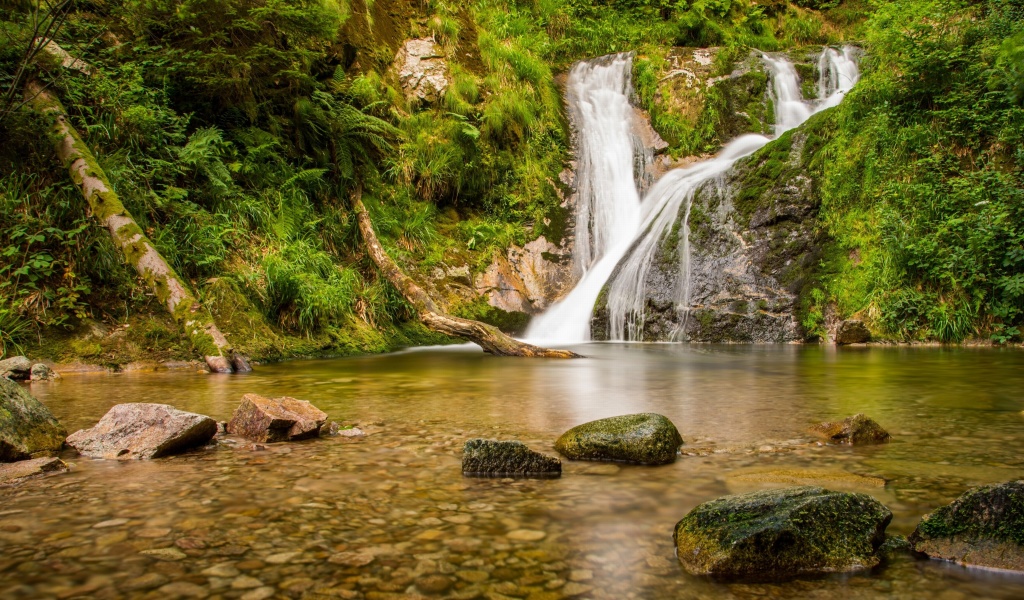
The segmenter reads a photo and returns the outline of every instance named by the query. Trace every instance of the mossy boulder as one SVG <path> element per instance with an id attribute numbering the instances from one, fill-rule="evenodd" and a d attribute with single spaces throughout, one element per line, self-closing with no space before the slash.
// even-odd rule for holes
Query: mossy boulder
<path id="1" fill-rule="evenodd" d="M 885 530 L 892 518 L 891 512 L 876 500 L 864 494 L 837 492 L 818 487 L 804 486 L 723 497 L 697 506 L 676 525 L 674 536 L 679 560 L 690 573 L 724 579 L 775 580 L 810 574 L 846 572 L 870 568 L 879 564 L 878 550 L 885 540 Z"/>
<path id="2" fill-rule="evenodd" d="M 678 448 L 683 444 L 683 440 L 673 423 L 662 415 L 651 413 L 641 413 L 601 419 L 576 426 L 563 434 L 555 443 L 555 448 L 563 455 L 574 460 L 612 461 L 655 465 L 671 463 L 675 460 Z"/>
<path id="3" fill-rule="evenodd" d="M 0 462 L 11 462 L 54 453 L 62 448 L 67 432 L 47 408 L 18 384 L 0 376 Z"/>
<path id="4" fill-rule="evenodd" d="M 871 334 L 863 321 L 854 319 L 849 319 L 841 322 L 836 332 L 835 343 L 839 345 L 865 343 L 871 340 Z"/>
<path id="5" fill-rule="evenodd" d="M 891 438 L 890 434 L 875 421 L 860 412 L 841 421 L 816 424 L 810 428 L 810 432 L 832 443 L 856 445 L 888 443 Z"/>
<path id="6" fill-rule="evenodd" d="M 950 504 L 924 517 L 909 539 L 915 550 L 930 557 L 970 565 L 1019 571 L 1024 571 L 1024 479 L 997 485 L 990 485 L 969 490 Z"/>
<path id="7" fill-rule="evenodd" d="M 479 439 L 471 439 L 464 444 L 462 464 L 463 474 L 469 476 L 494 477 L 559 477 L 561 473 L 561 463 L 559 459 L 547 456 L 532 450 L 519 441 L 503 441 Z"/>

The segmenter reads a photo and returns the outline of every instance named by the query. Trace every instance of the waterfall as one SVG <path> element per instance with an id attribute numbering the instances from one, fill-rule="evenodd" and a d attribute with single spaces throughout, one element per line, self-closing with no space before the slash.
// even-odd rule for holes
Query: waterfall
<path id="1" fill-rule="evenodd" d="M 628 105 L 628 57 L 619 56 L 578 64 L 569 75 L 569 104 L 580 134 L 578 182 L 581 180 L 577 227 L 577 255 L 585 264 L 581 281 L 571 293 L 532 322 L 526 337 L 531 340 L 568 343 L 588 341 L 593 308 L 602 290 L 606 288 L 610 338 L 614 340 L 641 340 L 644 322 L 645 281 L 659 247 L 671 233 L 680 211 L 684 211 L 679 237 L 681 279 L 676 296 L 676 310 L 681 314 L 683 326 L 672 337 L 681 340 L 689 307 L 690 284 L 689 261 L 689 212 L 694 193 L 701 185 L 726 173 L 738 159 L 751 155 L 770 141 L 768 137 L 750 134 L 733 139 L 716 157 L 668 172 L 638 200 L 633 167 L 636 155 L 630 142 L 631 109 Z M 837 105 L 859 77 L 855 48 L 847 47 L 841 51 L 825 47 L 819 58 L 818 102 L 802 99 L 799 78 L 792 63 L 781 57 L 762 56 L 771 77 L 771 92 L 775 108 L 775 137 L 798 126 L 818 111 Z M 604 71 L 622 62 L 627 72 L 618 77 Z M 610 224 L 610 233 L 595 234 L 598 222 Z M 616 206 L 596 206 L 605 201 Z M 611 161 L 623 161 L 614 169 Z"/>

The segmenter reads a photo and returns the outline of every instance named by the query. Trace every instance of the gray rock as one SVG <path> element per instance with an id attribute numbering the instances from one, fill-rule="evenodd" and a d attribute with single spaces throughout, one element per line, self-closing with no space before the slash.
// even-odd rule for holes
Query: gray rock
<path id="1" fill-rule="evenodd" d="M 0 376 L 0 462 L 11 462 L 54 453 L 62 449 L 66 431 L 48 409 L 18 384 Z"/>
<path id="2" fill-rule="evenodd" d="M 308 402 L 289 397 L 269 398 L 254 394 L 246 394 L 227 425 L 227 432 L 258 442 L 268 442 L 291 441 L 317 437 L 329 416 Z"/>
<path id="3" fill-rule="evenodd" d="M 653 465 L 670 463 L 675 460 L 678 448 L 684 443 L 677 429 L 669 419 L 661 415 L 652 413 L 641 413 L 597 420 L 574 427 L 562 435 L 555 443 L 556 450 L 572 460 L 587 460 L 614 461 Z"/>
<path id="4" fill-rule="evenodd" d="M 408 39 L 398 52 L 395 62 L 400 84 L 408 97 L 430 102 L 440 99 L 449 85 L 448 68 L 444 53 L 432 38 Z"/>
<path id="5" fill-rule="evenodd" d="M 24 356 L 18 356 L 0 361 L 0 377 L 21 381 L 29 379 L 32 366 L 31 360 Z"/>
<path id="6" fill-rule="evenodd" d="M 826 422 L 815 425 L 810 428 L 810 432 L 832 443 L 857 445 L 887 443 L 891 438 L 890 434 L 886 431 L 876 422 L 865 415 L 861 413 L 836 422 Z"/>
<path id="7" fill-rule="evenodd" d="M 1024 480 L 973 488 L 949 504 L 924 517 L 909 539 L 915 550 L 930 557 L 970 565 L 1024 572 Z"/>
<path id="8" fill-rule="evenodd" d="M 30 377 L 32 381 L 47 381 L 61 378 L 58 374 L 46 365 L 42 363 L 37 363 L 31 366 Z"/>
<path id="9" fill-rule="evenodd" d="M 466 442 L 463 449 L 462 470 L 464 475 L 491 477 L 561 477 L 561 463 L 559 459 L 547 456 L 532 450 L 519 441 L 505 441 L 473 439 Z"/>
<path id="10" fill-rule="evenodd" d="M 125 460 L 158 458 L 179 453 L 207 444 L 217 432 L 217 423 L 210 417 L 179 410 L 169 405 L 141 403 L 128 403 L 113 406 L 93 428 L 76 432 L 67 438 L 67 443 L 83 455 L 95 458 L 118 459 Z"/>
<path id="11" fill-rule="evenodd" d="M 64 472 L 68 470 L 68 465 L 58 458 L 54 457 L 44 457 L 10 463 L 0 464 L 0 484 L 12 483 L 25 478 L 51 473 Z"/>
<path id="12" fill-rule="evenodd" d="M 861 320 L 849 319 L 841 322 L 837 330 L 835 338 L 835 343 L 841 345 L 863 343 L 870 341 L 871 337 L 871 333 Z"/>
<path id="13" fill-rule="evenodd" d="M 877 552 L 885 540 L 885 530 L 892 518 L 891 511 L 866 494 L 833 492 L 819 487 L 796 487 L 723 497 L 697 506 L 676 525 L 674 536 L 679 560 L 690 573 L 728 579 L 752 579 L 773 580 L 808 574 L 854 571 L 873 567 L 881 562 Z"/>

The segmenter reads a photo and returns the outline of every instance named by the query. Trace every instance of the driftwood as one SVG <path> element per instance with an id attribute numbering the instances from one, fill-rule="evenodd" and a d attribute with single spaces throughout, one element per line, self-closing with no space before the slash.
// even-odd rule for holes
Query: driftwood
<path id="1" fill-rule="evenodd" d="M 58 99 L 36 80 L 26 85 L 26 97 L 28 105 L 47 119 L 49 127 L 47 132 L 58 156 L 87 201 L 92 214 L 109 232 L 117 248 L 122 252 L 127 263 L 132 265 L 179 324 L 196 349 L 201 353 L 212 371 L 225 373 L 251 370 L 245 357 L 235 353 L 217 326 L 209 310 L 199 302 L 182 279 L 164 259 L 122 203 L 91 151 L 68 120 L 65 109 Z"/>
<path id="2" fill-rule="evenodd" d="M 580 358 L 578 354 L 570 351 L 541 348 L 515 340 L 491 325 L 472 320 L 455 317 L 445 314 L 436 304 L 426 291 L 413 281 L 384 250 L 375 233 L 368 213 L 361 199 L 361 190 L 357 189 L 353 195 L 353 207 L 357 216 L 359 228 L 370 256 L 378 269 L 415 309 L 421 322 L 431 330 L 470 341 L 480 346 L 485 352 L 499 356 L 539 357 L 550 358 Z"/>

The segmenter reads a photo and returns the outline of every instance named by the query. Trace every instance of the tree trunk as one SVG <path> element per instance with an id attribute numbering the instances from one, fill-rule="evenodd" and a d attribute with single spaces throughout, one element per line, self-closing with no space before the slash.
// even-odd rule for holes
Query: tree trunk
<path id="1" fill-rule="evenodd" d="M 57 154 L 88 203 L 92 215 L 107 229 L 128 263 L 134 267 L 182 328 L 194 346 L 203 356 L 212 371 L 225 373 L 251 370 L 244 356 L 235 354 L 227 340 L 217 327 L 211 314 L 194 296 L 179 276 L 157 250 L 119 199 L 92 153 L 68 120 L 64 108 L 58 99 L 34 80 L 26 86 L 28 105 L 49 119 L 50 126 L 48 134 L 55 147 Z"/>
<path id="2" fill-rule="evenodd" d="M 415 309 L 421 322 L 430 329 L 448 335 L 466 339 L 480 346 L 485 352 L 499 356 L 541 357 L 554 358 L 580 358 L 578 354 L 570 351 L 547 349 L 520 342 L 508 336 L 495 327 L 481 322 L 450 316 L 440 310 L 429 295 L 398 267 L 396 262 L 386 254 L 375 233 L 369 215 L 361 199 L 361 190 L 357 189 L 353 195 L 353 207 L 357 215 L 359 228 L 371 258 L 384 277 L 400 291 L 405 298 Z"/>

